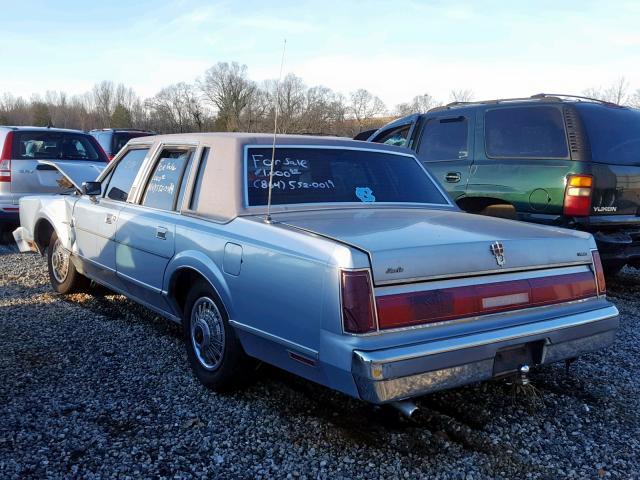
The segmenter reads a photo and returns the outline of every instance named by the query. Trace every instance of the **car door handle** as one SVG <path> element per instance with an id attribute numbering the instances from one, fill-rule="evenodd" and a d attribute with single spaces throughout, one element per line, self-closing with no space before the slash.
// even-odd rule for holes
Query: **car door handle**
<path id="1" fill-rule="evenodd" d="M 163 240 L 166 240 L 167 228 L 160 226 L 158 226 L 156 230 L 156 238 Z"/>
<path id="2" fill-rule="evenodd" d="M 114 214 L 107 214 L 105 218 L 105 223 L 108 224 L 112 224 L 116 222 L 117 218 L 118 217 Z"/>
<path id="3" fill-rule="evenodd" d="M 445 177 L 445 180 L 450 183 L 456 183 L 460 181 L 461 179 L 461 173 L 459 172 L 448 172 Z"/>

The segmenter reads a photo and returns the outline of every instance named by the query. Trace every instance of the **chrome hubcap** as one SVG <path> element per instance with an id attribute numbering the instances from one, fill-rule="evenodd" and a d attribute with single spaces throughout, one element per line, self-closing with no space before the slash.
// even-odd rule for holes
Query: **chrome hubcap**
<path id="1" fill-rule="evenodd" d="M 196 356 L 200 364 L 207 370 L 214 370 L 218 368 L 222 360 L 225 343 L 225 334 L 223 320 L 220 312 L 211 298 L 203 297 L 197 300 L 194 305 L 192 310 L 190 322 L 191 341 Z"/>
<path id="2" fill-rule="evenodd" d="M 69 268 L 69 253 L 62 245 L 58 238 L 53 246 L 51 258 L 52 270 L 53 275 L 57 282 L 62 283 L 66 280 Z"/>

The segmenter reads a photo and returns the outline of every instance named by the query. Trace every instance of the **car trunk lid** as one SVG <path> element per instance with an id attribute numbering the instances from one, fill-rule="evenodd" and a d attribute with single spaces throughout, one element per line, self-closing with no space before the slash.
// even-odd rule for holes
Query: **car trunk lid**
<path id="1" fill-rule="evenodd" d="M 430 279 L 480 275 L 490 273 L 545 268 L 554 266 L 591 263 L 590 251 L 595 245 L 590 235 L 558 228 L 546 227 L 448 210 L 379 208 L 373 209 L 329 210 L 300 213 L 277 214 L 277 220 L 281 223 L 331 238 L 364 251 L 369 254 L 375 285 L 420 281 Z"/>

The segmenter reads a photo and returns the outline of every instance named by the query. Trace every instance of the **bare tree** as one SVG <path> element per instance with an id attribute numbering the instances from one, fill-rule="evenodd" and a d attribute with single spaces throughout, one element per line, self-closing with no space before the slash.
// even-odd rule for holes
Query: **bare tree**
<path id="1" fill-rule="evenodd" d="M 93 101 L 100 125 L 100 127 L 108 127 L 110 122 L 111 116 L 113 112 L 115 96 L 115 90 L 113 82 L 109 81 L 103 81 L 98 84 L 94 85 L 92 92 L 93 97 Z"/>
<path id="2" fill-rule="evenodd" d="M 415 98 L 409 103 L 402 103 L 397 105 L 394 112 L 399 116 L 403 116 L 415 113 L 424 113 L 437 106 L 441 105 L 441 102 L 436 101 L 432 96 L 427 93 L 413 97 Z"/>
<path id="3" fill-rule="evenodd" d="M 458 90 L 452 90 L 450 95 L 451 101 L 456 102 L 471 102 L 474 98 L 474 94 L 472 90 L 468 89 L 462 89 Z"/>
<path id="4" fill-rule="evenodd" d="M 350 100 L 349 111 L 353 117 L 357 125 L 358 131 L 364 130 L 368 124 L 370 120 L 384 113 L 386 109 L 385 105 L 379 97 L 373 95 L 365 89 L 359 89 L 351 93 Z"/>
<path id="5" fill-rule="evenodd" d="M 229 63 L 220 62 L 205 72 L 204 78 L 199 82 L 199 86 L 206 98 L 217 110 L 219 125 L 225 130 L 236 131 L 241 128 L 241 115 L 250 102 L 256 88 L 255 83 L 248 79 L 246 65 L 241 65 L 236 62 Z"/>
<path id="6" fill-rule="evenodd" d="M 633 100 L 633 96 L 628 95 L 629 88 L 629 84 L 625 77 L 620 77 L 606 88 L 598 87 L 592 87 L 583 91 L 583 95 L 604 101 L 614 103 L 619 105 L 623 105 Z"/>

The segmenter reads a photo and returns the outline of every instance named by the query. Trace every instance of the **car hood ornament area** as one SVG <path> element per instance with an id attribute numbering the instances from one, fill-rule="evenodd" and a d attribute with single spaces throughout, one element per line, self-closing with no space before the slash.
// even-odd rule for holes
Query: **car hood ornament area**
<path id="1" fill-rule="evenodd" d="M 494 256 L 498 265 L 501 267 L 505 265 L 506 261 L 505 257 L 503 244 L 497 241 L 492 243 L 490 247 L 491 252 Z"/>

